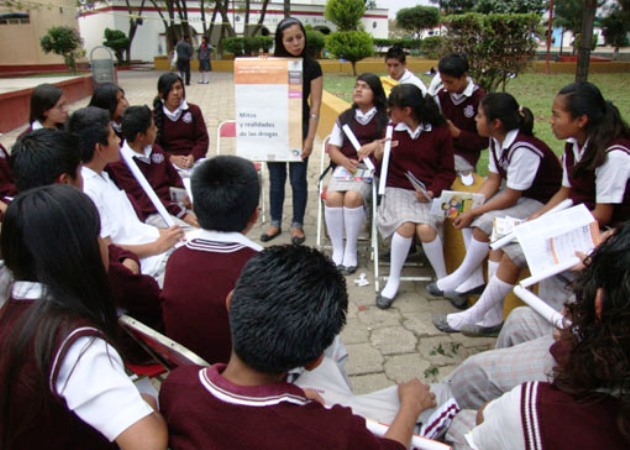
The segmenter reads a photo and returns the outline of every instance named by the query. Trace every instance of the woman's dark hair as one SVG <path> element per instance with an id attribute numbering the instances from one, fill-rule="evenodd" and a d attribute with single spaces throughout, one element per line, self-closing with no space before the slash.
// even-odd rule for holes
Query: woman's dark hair
<path id="1" fill-rule="evenodd" d="M 39 121 L 42 125 L 46 118 L 44 114 L 46 112 L 55 106 L 63 94 L 63 91 L 58 87 L 51 84 L 40 84 L 32 92 L 30 100 L 30 109 L 29 122 Z"/>
<path id="2" fill-rule="evenodd" d="M 304 36 L 305 43 L 304 48 L 301 55 L 297 57 L 307 57 L 306 49 L 307 47 L 307 40 L 306 31 L 301 21 L 293 17 L 287 17 L 282 20 L 277 26 L 274 41 L 274 57 L 296 57 L 287 51 L 282 41 L 283 37 L 283 32 L 288 28 L 294 25 L 299 25 L 300 29 Z"/>
<path id="3" fill-rule="evenodd" d="M 173 72 L 167 72 L 159 77 L 157 87 L 158 93 L 153 102 L 153 106 L 154 120 L 158 131 L 157 133 L 156 142 L 159 144 L 163 144 L 162 139 L 164 118 L 163 103 L 172 89 L 174 84 L 178 81 L 181 82 L 184 100 L 186 96 L 184 82 L 178 74 Z"/>
<path id="4" fill-rule="evenodd" d="M 615 392 L 621 403 L 617 419 L 619 430 L 630 443 L 630 243 L 630 221 L 625 221 L 616 232 L 596 249 L 586 262 L 586 269 L 581 272 L 575 284 L 576 302 L 565 304 L 572 322 L 569 328 L 563 331 L 564 342 L 569 344 L 570 352 L 565 360 L 560 361 L 555 369 L 554 383 L 564 391 L 577 396 L 586 396 L 602 389 Z M 601 288 L 602 302 L 601 315 L 596 312 L 595 300 Z"/>
<path id="5" fill-rule="evenodd" d="M 369 86 L 373 94 L 373 103 L 378 112 L 376 117 L 378 130 L 379 133 L 383 131 L 388 123 L 387 108 L 387 98 L 383 87 L 379 77 L 377 75 L 370 73 L 363 73 L 357 77 L 357 81 L 363 81 Z M 342 124 L 350 123 L 354 116 L 355 110 L 358 106 L 353 103 L 352 108 L 341 114 L 339 119 Z"/>
<path id="6" fill-rule="evenodd" d="M 101 83 L 96 86 L 88 106 L 94 106 L 109 111 L 112 120 L 114 120 L 114 115 L 116 111 L 118 104 L 117 96 L 119 92 L 124 95 L 125 93 L 123 89 L 115 84 L 111 83 Z"/>
<path id="7" fill-rule="evenodd" d="M 13 324 L 12 330 L 2 344 L 0 373 L 7 375 L 0 386 L 0 421 L 3 431 L 0 441 L 2 448 L 10 448 L 10 438 L 20 433 L 20 426 L 12 417 L 11 406 L 17 383 L 29 383 L 35 391 L 34 398 L 44 399 L 49 388 L 49 377 L 55 349 L 59 339 L 72 332 L 77 320 L 84 321 L 99 329 L 107 336 L 115 336 L 116 316 L 114 304 L 110 296 L 109 285 L 98 242 L 100 223 L 98 211 L 90 199 L 80 191 L 69 186 L 57 184 L 33 189 L 18 195 L 8 207 L 3 223 L 0 244 L 5 261 L 15 280 L 38 282 L 44 285 L 43 299 L 34 303 Z M 33 350 L 36 371 L 29 380 L 18 380 L 26 362 L 32 359 L 24 354 Z M 5 307 L 0 315 L 0 326 L 11 325 L 12 310 Z M 33 416 L 44 404 L 33 404 L 26 407 Z"/>
<path id="8" fill-rule="evenodd" d="M 447 123 L 441 114 L 433 98 L 429 96 L 423 96 L 421 91 L 417 86 L 410 84 L 399 84 L 392 89 L 388 101 L 388 106 L 401 108 L 410 107 L 416 119 L 421 122 L 430 124 L 434 126 L 438 126 Z"/>
<path id="9" fill-rule="evenodd" d="M 630 129 L 613 103 L 605 100 L 600 91 L 593 83 L 581 81 L 567 85 L 559 91 L 558 96 L 563 96 L 565 110 L 575 119 L 584 115 L 588 117 L 588 121 L 585 127 L 585 131 L 588 138 L 587 150 L 581 160 L 575 167 L 575 175 L 579 176 L 584 170 L 593 170 L 603 164 L 607 160 L 606 150 L 612 141 L 618 138 L 630 139 Z"/>
<path id="10" fill-rule="evenodd" d="M 505 132 L 518 129 L 524 134 L 531 137 L 533 134 L 534 118 L 532 112 L 528 108 L 520 106 L 514 97 L 508 93 L 499 92 L 487 94 L 482 100 L 479 107 L 483 109 L 485 115 L 490 122 L 499 118 Z"/>

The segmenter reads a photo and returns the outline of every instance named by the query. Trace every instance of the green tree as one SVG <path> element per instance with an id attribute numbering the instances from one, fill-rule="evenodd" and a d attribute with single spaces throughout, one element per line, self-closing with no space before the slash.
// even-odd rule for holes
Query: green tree
<path id="1" fill-rule="evenodd" d="M 123 58 L 125 50 L 128 48 L 130 40 L 125 34 L 125 33 L 119 30 L 114 30 L 106 28 L 104 32 L 104 38 L 103 45 L 111 49 L 114 53 L 119 64 L 123 64 L 124 60 Z"/>
<path id="2" fill-rule="evenodd" d="M 429 0 L 433 4 L 439 5 L 439 9 L 446 15 L 453 14 L 460 14 L 472 11 L 477 3 L 477 0 Z"/>
<path id="3" fill-rule="evenodd" d="M 470 71 L 472 78 L 489 92 L 495 91 L 500 85 L 504 91 L 505 87 L 511 75 L 521 73 L 534 57 L 536 44 L 531 35 L 540 22 L 540 17 L 535 14 L 496 14 L 484 15 L 476 13 L 450 16 L 445 18 L 445 24 L 448 30 L 444 43 L 444 49 L 446 53 L 454 52 L 463 53 L 467 55 L 470 66 Z"/>
<path id="4" fill-rule="evenodd" d="M 77 70 L 76 65 L 76 60 L 81 54 L 83 40 L 80 36 L 78 30 L 67 26 L 51 27 L 44 36 L 40 39 L 40 44 L 45 53 L 52 53 L 63 56 L 65 63 L 69 70 L 76 74 Z"/>
<path id="5" fill-rule="evenodd" d="M 361 24 L 361 19 L 366 10 L 366 6 L 364 0 L 329 0 L 326 5 L 324 13 L 325 17 L 336 25 L 339 31 L 354 31 L 359 29 Z"/>
<path id="6" fill-rule="evenodd" d="M 351 62 L 352 66 L 353 75 L 356 76 L 356 62 L 372 55 L 373 51 L 373 39 L 369 33 L 362 31 L 345 31 L 341 32 L 336 32 L 332 33 L 326 37 L 326 47 L 330 54 L 337 58 L 342 58 Z"/>
<path id="7" fill-rule="evenodd" d="M 438 8 L 419 5 L 411 8 L 404 8 L 398 11 L 396 15 L 396 21 L 400 27 L 418 37 L 423 30 L 435 27 L 440 23 L 440 14 Z"/>
<path id="8" fill-rule="evenodd" d="M 579 34 L 582 22 L 582 12 L 584 5 L 583 0 L 564 0 L 555 2 L 553 24 L 556 26 L 561 28 L 561 36 L 563 37 L 565 31 L 571 31 L 575 35 Z M 562 52 L 563 42 L 559 42 L 561 54 Z"/>
<path id="9" fill-rule="evenodd" d="M 613 59 L 618 59 L 619 47 L 624 47 L 629 45 L 628 34 L 630 31 L 630 0 L 620 0 L 618 4 L 615 5 L 611 8 L 609 13 L 601 22 L 603 29 L 603 35 L 607 45 L 614 46 L 614 54 Z"/>
<path id="10" fill-rule="evenodd" d="M 306 51 L 309 56 L 316 58 L 319 54 L 325 47 L 325 35 L 319 31 L 313 29 L 310 25 L 305 27 L 306 29 L 306 36 L 307 44 Z"/>
<path id="11" fill-rule="evenodd" d="M 516 14 L 533 13 L 542 14 L 548 7 L 548 0 L 479 0 L 474 8 L 475 12 L 487 14 L 496 13 Z"/>

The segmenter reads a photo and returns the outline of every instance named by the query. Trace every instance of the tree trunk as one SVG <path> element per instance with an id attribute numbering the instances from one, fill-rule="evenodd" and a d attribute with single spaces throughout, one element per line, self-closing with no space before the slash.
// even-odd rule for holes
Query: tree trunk
<path id="1" fill-rule="evenodd" d="M 139 25 L 138 21 L 139 17 L 138 18 L 132 17 L 133 15 L 132 9 L 129 0 L 125 0 L 130 17 L 129 18 L 129 30 L 128 34 L 129 42 L 125 50 L 125 62 L 129 65 L 131 60 L 130 56 L 131 46 Z M 136 15 L 141 16 L 145 5 L 145 0 L 142 0 L 139 10 L 138 10 Z"/>
<path id="2" fill-rule="evenodd" d="M 245 0 L 245 15 L 243 32 L 243 36 L 245 37 L 249 36 L 249 24 L 250 14 L 251 4 L 251 0 Z"/>
<path id="3" fill-rule="evenodd" d="M 290 0 L 284 0 L 283 9 L 285 19 L 286 18 L 291 16 Z"/>
<path id="4" fill-rule="evenodd" d="M 262 8 L 260 17 L 252 33 L 251 32 L 251 36 L 255 36 L 263 27 L 263 24 L 267 10 L 268 5 L 270 1 L 271 0 L 263 0 Z"/>
<path id="5" fill-rule="evenodd" d="M 591 48 L 593 40 L 593 29 L 596 9 L 597 7 L 597 0 L 584 0 L 584 6 L 582 20 L 580 46 L 578 56 L 578 60 L 576 68 L 576 81 L 587 81 L 589 68 Z"/>

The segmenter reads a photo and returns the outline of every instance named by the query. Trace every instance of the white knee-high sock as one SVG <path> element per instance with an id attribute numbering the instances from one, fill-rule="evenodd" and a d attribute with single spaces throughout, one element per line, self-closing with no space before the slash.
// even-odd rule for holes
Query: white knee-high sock
<path id="1" fill-rule="evenodd" d="M 500 262 L 496 262 L 494 261 L 488 260 L 487 272 L 487 276 L 488 282 L 494 276 L 500 264 Z"/>
<path id="2" fill-rule="evenodd" d="M 447 317 L 448 325 L 454 329 L 459 330 L 462 326 L 474 324 L 483 320 L 483 326 L 494 326 L 499 324 L 503 321 L 502 314 L 499 316 L 498 311 L 502 309 L 503 302 L 505 297 L 512 289 L 514 285 L 506 283 L 494 276 L 489 282 L 486 288 L 477 302 L 469 309 L 460 313 L 450 314 Z M 487 313 L 489 313 L 488 320 L 484 320 Z"/>
<path id="3" fill-rule="evenodd" d="M 461 230 L 462 235 L 462 239 L 464 243 L 464 244 L 467 251 L 469 247 L 472 239 L 473 233 L 473 229 L 469 227 L 466 227 Z"/>
<path id="4" fill-rule="evenodd" d="M 325 206 L 325 217 L 326 225 L 333 249 L 332 258 L 333 262 L 337 265 L 341 265 L 343 258 L 344 251 L 343 238 L 344 221 L 343 208 L 341 207 L 331 207 Z"/>
<path id="5" fill-rule="evenodd" d="M 390 273 L 385 288 L 381 291 L 381 295 L 388 298 L 394 298 L 398 291 L 400 283 L 400 277 L 403 265 L 408 255 L 413 238 L 406 238 L 395 232 L 391 240 L 390 263 Z"/>
<path id="6" fill-rule="evenodd" d="M 444 278 L 438 280 L 437 284 L 438 288 L 444 291 L 453 290 L 465 281 L 473 271 L 479 267 L 488 253 L 489 249 L 489 244 L 486 242 L 480 242 L 473 238 L 471 240 L 469 248 L 462 263 L 456 271 Z"/>
<path id="7" fill-rule="evenodd" d="M 433 269 L 436 275 L 437 279 L 443 278 L 447 275 L 446 270 L 442 243 L 441 239 L 439 235 L 432 241 L 430 242 L 422 242 L 423 250 Z"/>
<path id="8" fill-rule="evenodd" d="M 357 267 L 357 244 L 360 231 L 363 223 L 364 215 L 364 210 L 363 205 L 355 208 L 343 207 L 343 218 L 345 226 L 346 236 L 345 250 L 344 251 L 342 264 L 346 267 Z"/>

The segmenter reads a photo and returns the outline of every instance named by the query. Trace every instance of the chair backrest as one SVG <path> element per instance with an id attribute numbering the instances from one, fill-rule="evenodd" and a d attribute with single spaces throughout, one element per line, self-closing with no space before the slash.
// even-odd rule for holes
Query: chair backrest
<path id="1" fill-rule="evenodd" d="M 322 142 L 321 150 L 320 155 L 320 176 L 324 171 L 324 170 L 327 166 L 327 160 L 326 156 L 329 155 L 330 147 L 330 140 L 331 136 L 330 134 L 326 136 Z"/>
<path id="2" fill-rule="evenodd" d="M 179 366 L 190 365 L 200 365 L 207 366 L 210 364 L 190 350 L 142 323 L 126 315 L 122 315 L 119 319 L 120 326 L 141 346 L 158 361 L 169 369 L 173 369 Z"/>
<path id="3" fill-rule="evenodd" d="M 222 122 L 218 125 L 217 132 L 217 148 L 216 153 L 217 155 L 221 154 L 221 140 L 224 138 L 236 138 L 236 124 L 235 120 L 228 120 Z"/>

